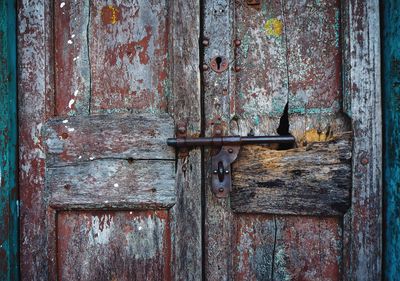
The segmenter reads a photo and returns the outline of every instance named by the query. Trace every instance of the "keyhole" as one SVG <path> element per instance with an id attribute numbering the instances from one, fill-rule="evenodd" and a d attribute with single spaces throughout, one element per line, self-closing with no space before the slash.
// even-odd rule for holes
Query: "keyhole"
<path id="1" fill-rule="evenodd" d="M 216 60 L 215 58 L 217 65 L 217 70 L 219 71 L 221 68 L 222 58 L 220 57 L 216 57 Z"/>

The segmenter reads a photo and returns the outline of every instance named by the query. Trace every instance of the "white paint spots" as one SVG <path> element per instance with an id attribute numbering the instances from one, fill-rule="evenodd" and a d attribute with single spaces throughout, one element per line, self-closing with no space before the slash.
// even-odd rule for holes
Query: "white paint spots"
<path id="1" fill-rule="evenodd" d="M 134 213 L 131 211 L 128 213 L 132 215 Z"/>
<path id="2" fill-rule="evenodd" d="M 68 132 L 72 132 L 76 130 L 73 128 L 68 128 Z"/>
<path id="3" fill-rule="evenodd" d="M 105 200 L 104 203 L 106 203 L 106 204 L 110 202 L 107 200 Z"/>
<path id="4" fill-rule="evenodd" d="M 79 156 L 78 159 L 81 159 L 82 157 L 83 156 Z"/>
<path id="5" fill-rule="evenodd" d="M 65 124 L 69 122 L 67 119 L 66 119 L 61 122 Z"/>
<path id="6" fill-rule="evenodd" d="M 72 40 L 75 36 L 75 34 L 72 34 L 71 36 Z"/>
<path id="7" fill-rule="evenodd" d="M 94 160 L 94 157 L 90 157 L 89 160 L 92 160 L 90 161 Z"/>
<path id="8" fill-rule="evenodd" d="M 65 6 L 65 2 L 61 2 L 60 7 L 61 8 L 63 8 Z"/>
<path id="9" fill-rule="evenodd" d="M 79 92 L 80 91 L 76 90 L 74 92 L 74 96 L 77 96 Z"/>
<path id="10" fill-rule="evenodd" d="M 71 108 L 72 108 L 72 106 L 75 102 L 74 98 L 73 100 L 72 98 L 69 102 L 68 107 Z"/>
<path id="11" fill-rule="evenodd" d="M 114 187 L 119 187 L 119 185 L 120 184 L 116 183 L 115 182 Z"/>
<path id="12" fill-rule="evenodd" d="M 74 56 L 73 61 L 75 61 L 79 59 L 79 56 L 75 57 Z"/>
<path id="13" fill-rule="evenodd" d="M 139 231 L 143 229 L 142 225 L 141 227 L 140 225 L 138 228 Z"/>
<path id="14" fill-rule="evenodd" d="M 68 44 L 72 44 L 74 42 L 72 40 L 68 40 L 67 42 Z"/>

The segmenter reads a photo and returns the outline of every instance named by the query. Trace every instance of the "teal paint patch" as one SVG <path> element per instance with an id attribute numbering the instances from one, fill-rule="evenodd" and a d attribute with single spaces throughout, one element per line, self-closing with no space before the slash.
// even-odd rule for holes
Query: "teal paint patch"
<path id="1" fill-rule="evenodd" d="M 335 34 L 335 47 L 338 48 L 339 48 L 340 36 L 340 24 L 341 26 L 340 17 L 340 12 L 338 8 L 335 12 L 335 22 L 334 26 Z"/>
<path id="2" fill-rule="evenodd" d="M 17 107 L 16 74 L 16 11 L 15 1 L 12 0 L 0 1 L 0 106 L 0 209 L 0 280 L 4 281 L 19 280 L 18 257 L 18 194 L 16 182 L 16 171 L 17 167 L 16 154 L 17 132 L 17 115 L 16 111 Z"/>
<path id="3" fill-rule="evenodd" d="M 393 281 L 398 280 L 400 273 L 400 148 L 400 112 L 399 108 L 400 90 L 400 0 L 388 0 L 382 1 L 383 37 L 382 69 L 383 85 L 384 134 L 384 155 L 383 159 L 384 171 L 384 222 L 385 226 L 384 241 L 384 280 L 389 280 Z"/>

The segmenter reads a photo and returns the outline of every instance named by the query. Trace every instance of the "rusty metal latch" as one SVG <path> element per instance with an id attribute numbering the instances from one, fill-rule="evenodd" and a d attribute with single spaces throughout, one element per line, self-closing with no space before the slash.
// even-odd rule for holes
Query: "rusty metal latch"
<path id="1" fill-rule="evenodd" d="M 198 146 L 217 147 L 221 148 L 218 154 L 212 156 L 211 164 L 212 166 L 212 184 L 211 189 L 215 196 L 221 198 L 227 197 L 232 188 L 231 169 L 231 165 L 236 159 L 242 145 L 262 144 L 283 143 L 287 143 L 291 144 L 295 142 L 295 138 L 292 136 L 249 136 L 245 137 L 239 136 L 228 136 L 224 137 L 214 137 L 192 138 L 170 138 L 166 141 L 168 145 L 178 148 L 185 148 L 185 149 Z"/>

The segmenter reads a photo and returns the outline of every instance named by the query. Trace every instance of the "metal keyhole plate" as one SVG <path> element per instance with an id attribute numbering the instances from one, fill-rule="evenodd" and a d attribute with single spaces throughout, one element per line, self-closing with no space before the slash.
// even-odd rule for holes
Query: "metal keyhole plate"
<path id="1" fill-rule="evenodd" d="M 210 66 L 212 70 L 218 73 L 221 73 L 225 71 L 228 67 L 228 61 L 225 57 L 219 56 L 217 56 L 212 59 L 210 63 Z"/>

